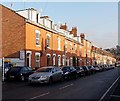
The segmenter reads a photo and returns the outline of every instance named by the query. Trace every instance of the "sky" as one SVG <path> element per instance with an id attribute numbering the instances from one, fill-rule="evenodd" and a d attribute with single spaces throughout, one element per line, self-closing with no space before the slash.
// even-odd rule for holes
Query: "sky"
<path id="1" fill-rule="evenodd" d="M 80 35 L 80 33 L 85 33 L 86 39 L 87 39 L 93 43 L 95 45 L 104 49 L 109 48 L 115 47 L 118 43 L 118 3 L 116 2 L 14 2 L 12 3 L 12 7 L 10 6 L 10 2 L 2 2 L 2 4 L 16 11 L 21 9 L 28 8 L 34 8 L 38 10 L 43 15 L 48 15 L 54 22 L 55 23 L 67 23 L 69 29 L 70 29 L 75 26 L 78 28 L 78 35 Z"/>

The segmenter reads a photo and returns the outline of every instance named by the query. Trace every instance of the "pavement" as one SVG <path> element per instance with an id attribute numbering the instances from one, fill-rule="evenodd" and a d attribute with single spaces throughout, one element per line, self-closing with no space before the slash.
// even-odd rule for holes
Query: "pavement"
<path id="1" fill-rule="evenodd" d="M 102 101 L 103 99 L 107 99 L 106 97 L 107 93 L 115 82 L 120 75 L 120 68 L 117 68 L 102 72 L 101 72 L 88 76 L 83 77 L 73 80 L 61 82 L 58 82 L 51 85 L 47 84 L 37 85 L 31 86 L 26 82 L 3 82 L 2 87 L 3 88 L 2 95 L 2 100 L 5 101 L 9 99 L 9 100 L 13 101 L 13 100 L 17 101 L 18 99 L 26 101 L 29 101 L 39 99 L 74 99 L 89 100 L 93 100 Z"/>

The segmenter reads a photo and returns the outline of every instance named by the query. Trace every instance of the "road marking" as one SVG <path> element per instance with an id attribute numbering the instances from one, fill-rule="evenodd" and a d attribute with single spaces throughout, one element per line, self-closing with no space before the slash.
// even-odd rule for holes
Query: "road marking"
<path id="1" fill-rule="evenodd" d="M 103 101 L 102 100 L 110 90 L 119 79 L 120 77 L 120 75 L 113 83 L 109 88 L 103 95 L 100 99 L 99 101 Z"/>
<path id="2" fill-rule="evenodd" d="M 42 94 L 38 96 L 33 97 L 25 101 L 28 101 L 41 97 L 49 94 L 51 92 L 47 92 L 47 93 Z"/>
<path id="3" fill-rule="evenodd" d="M 120 95 L 109 95 L 112 97 L 119 97 L 120 99 Z"/>
<path id="4" fill-rule="evenodd" d="M 68 87 L 73 85 L 74 84 L 71 84 L 64 86 L 58 89 L 61 90 Z"/>

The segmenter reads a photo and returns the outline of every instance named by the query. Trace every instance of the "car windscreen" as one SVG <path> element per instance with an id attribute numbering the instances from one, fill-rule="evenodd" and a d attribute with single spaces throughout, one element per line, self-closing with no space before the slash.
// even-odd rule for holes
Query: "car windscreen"
<path id="1" fill-rule="evenodd" d="M 67 71 L 70 70 L 70 67 L 63 67 L 62 69 L 63 71 Z"/>
<path id="2" fill-rule="evenodd" d="M 79 67 L 75 67 L 76 70 L 80 70 L 80 68 Z"/>
<path id="3" fill-rule="evenodd" d="M 93 67 L 89 66 L 87 67 L 90 69 Z"/>
<path id="4" fill-rule="evenodd" d="M 52 68 L 41 68 L 36 71 L 38 72 L 51 72 L 52 70 Z"/>
<path id="5" fill-rule="evenodd" d="M 85 66 L 81 67 L 85 70 L 87 70 L 87 68 Z"/>
<path id="6" fill-rule="evenodd" d="M 18 73 L 21 69 L 22 68 L 18 68 L 12 67 L 14 68 L 11 68 L 9 72 L 12 73 Z"/>

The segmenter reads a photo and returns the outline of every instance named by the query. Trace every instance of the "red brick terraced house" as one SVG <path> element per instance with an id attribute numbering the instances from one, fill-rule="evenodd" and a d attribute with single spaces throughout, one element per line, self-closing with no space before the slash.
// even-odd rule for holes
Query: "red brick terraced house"
<path id="1" fill-rule="evenodd" d="M 78 34 L 77 27 L 72 27 L 69 31 L 67 24 L 63 24 L 59 25 L 54 23 L 49 17 L 50 16 L 41 16 L 41 15 L 38 11 L 33 8 L 26 9 L 17 11 L 16 12 L 2 5 L 0 5 L 1 9 L 2 7 L 2 12 L 0 12 L 2 16 L 2 56 L 0 57 L 4 57 L 6 59 L 10 59 L 12 63 L 16 64 L 17 65 L 27 66 L 35 68 L 37 68 L 45 66 L 53 66 L 51 65 L 60 66 L 65 66 L 65 65 L 69 66 L 69 65 L 73 66 L 88 65 L 92 65 L 96 62 L 97 64 L 114 63 L 116 60 L 113 55 L 97 47 L 97 49 L 93 44 L 93 47 L 89 40 L 85 39 L 85 34 L 83 33 L 79 35 Z"/>

